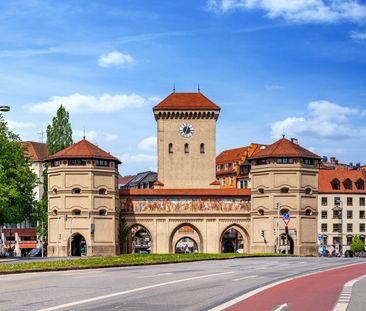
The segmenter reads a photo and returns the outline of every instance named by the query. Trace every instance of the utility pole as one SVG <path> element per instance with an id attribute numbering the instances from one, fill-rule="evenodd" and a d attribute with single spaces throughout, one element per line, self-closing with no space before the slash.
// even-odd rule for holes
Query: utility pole
<path id="1" fill-rule="evenodd" d="M 277 203 L 277 253 L 280 253 L 280 205 L 281 204 Z"/>
<path id="2" fill-rule="evenodd" d="M 42 226 L 41 241 L 41 252 L 43 258 L 44 256 L 44 222 L 42 219 Z"/>
<path id="3" fill-rule="evenodd" d="M 70 217 L 70 229 L 69 227 L 70 231 L 69 244 L 69 255 L 71 258 L 72 254 L 72 219 L 74 219 Z"/>
<path id="4" fill-rule="evenodd" d="M 57 216 L 57 257 L 59 257 L 59 243 L 60 237 L 59 228 L 59 224 L 60 216 Z"/>

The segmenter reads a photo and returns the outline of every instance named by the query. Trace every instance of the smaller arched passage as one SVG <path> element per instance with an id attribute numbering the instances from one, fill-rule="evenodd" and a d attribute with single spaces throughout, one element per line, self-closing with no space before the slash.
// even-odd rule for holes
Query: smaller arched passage
<path id="1" fill-rule="evenodd" d="M 241 253 L 249 253 L 249 235 L 245 229 L 241 226 L 237 224 L 232 224 L 224 229 L 220 237 L 220 241 L 219 246 L 220 247 L 219 252 L 230 253 L 238 252 Z"/>
<path id="2" fill-rule="evenodd" d="M 280 243 L 279 250 L 281 254 L 294 254 L 294 242 L 291 236 L 288 234 L 286 240 L 286 234 L 281 234 L 280 237 Z"/>
<path id="3" fill-rule="evenodd" d="M 169 240 L 169 253 L 175 253 L 176 251 L 176 246 L 180 240 L 181 241 L 184 238 L 188 238 L 192 240 L 196 245 L 196 251 L 194 252 L 203 252 L 203 238 L 201 233 L 198 229 L 198 228 L 193 225 L 189 223 L 185 223 L 178 226 L 171 232 Z"/>
<path id="4" fill-rule="evenodd" d="M 135 224 L 131 226 L 126 230 L 125 244 L 123 248 L 123 253 L 152 253 L 152 236 L 149 230 L 144 226 L 139 224 Z"/>
<path id="5" fill-rule="evenodd" d="M 185 236 L 178 240 L 176 244 L 175 243 L 174 252 L 177 253 L 197 253 L 198 251 L 198 244 L 195 239 L 191 238 L 193 237 Z"/>
<path id="6" fill-rule="evenodd" d="M 71 255 L 69 250 L 69 255 L 74 256 L 86 256 L 87 254 L 87 245 L 86 240 L 83 235 L 82 235 L 79 233 L 74 233 L 71 238 Z M 70 238 L 69 240 L 68 246 L 70 250 Z"/>

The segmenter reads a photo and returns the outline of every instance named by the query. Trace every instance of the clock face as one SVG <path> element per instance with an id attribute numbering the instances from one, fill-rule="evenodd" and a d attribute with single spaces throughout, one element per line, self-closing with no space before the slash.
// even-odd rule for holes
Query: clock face
<path id="1" fill-rule="evenodd" d="M 180 126 L 180 132 L 183 137 L 188 138 L 192 136 L 194 132 L 194 129 L 192 125 L 188 123 L 185 123 Z"/>

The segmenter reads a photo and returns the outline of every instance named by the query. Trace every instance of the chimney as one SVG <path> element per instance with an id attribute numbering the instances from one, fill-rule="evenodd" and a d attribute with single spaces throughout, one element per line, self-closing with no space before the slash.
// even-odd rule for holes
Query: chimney
<path id="1" fill-rule="evenodd" d="M 296 138 L 291 138 L 291 142 L 295 144 L 298 144 L 298 139 Z"/>

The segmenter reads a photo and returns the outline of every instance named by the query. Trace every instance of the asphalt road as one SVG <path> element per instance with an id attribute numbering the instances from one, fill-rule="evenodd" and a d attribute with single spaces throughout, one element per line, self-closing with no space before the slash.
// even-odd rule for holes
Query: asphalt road
<path id="1" fill-rule="evenodd" d="M 0 310 L 135 310 L 163 311 L 168 310 L 208 310 L 255 289 L 289 277 L 325 270 L 332 268 L 355 263 L 366 262 L 365 259 L 351 258 L 300 258 L 249 258 L 163 265 L 86 270 L 19 274 L 11 275 L 0 275 Z"/>

